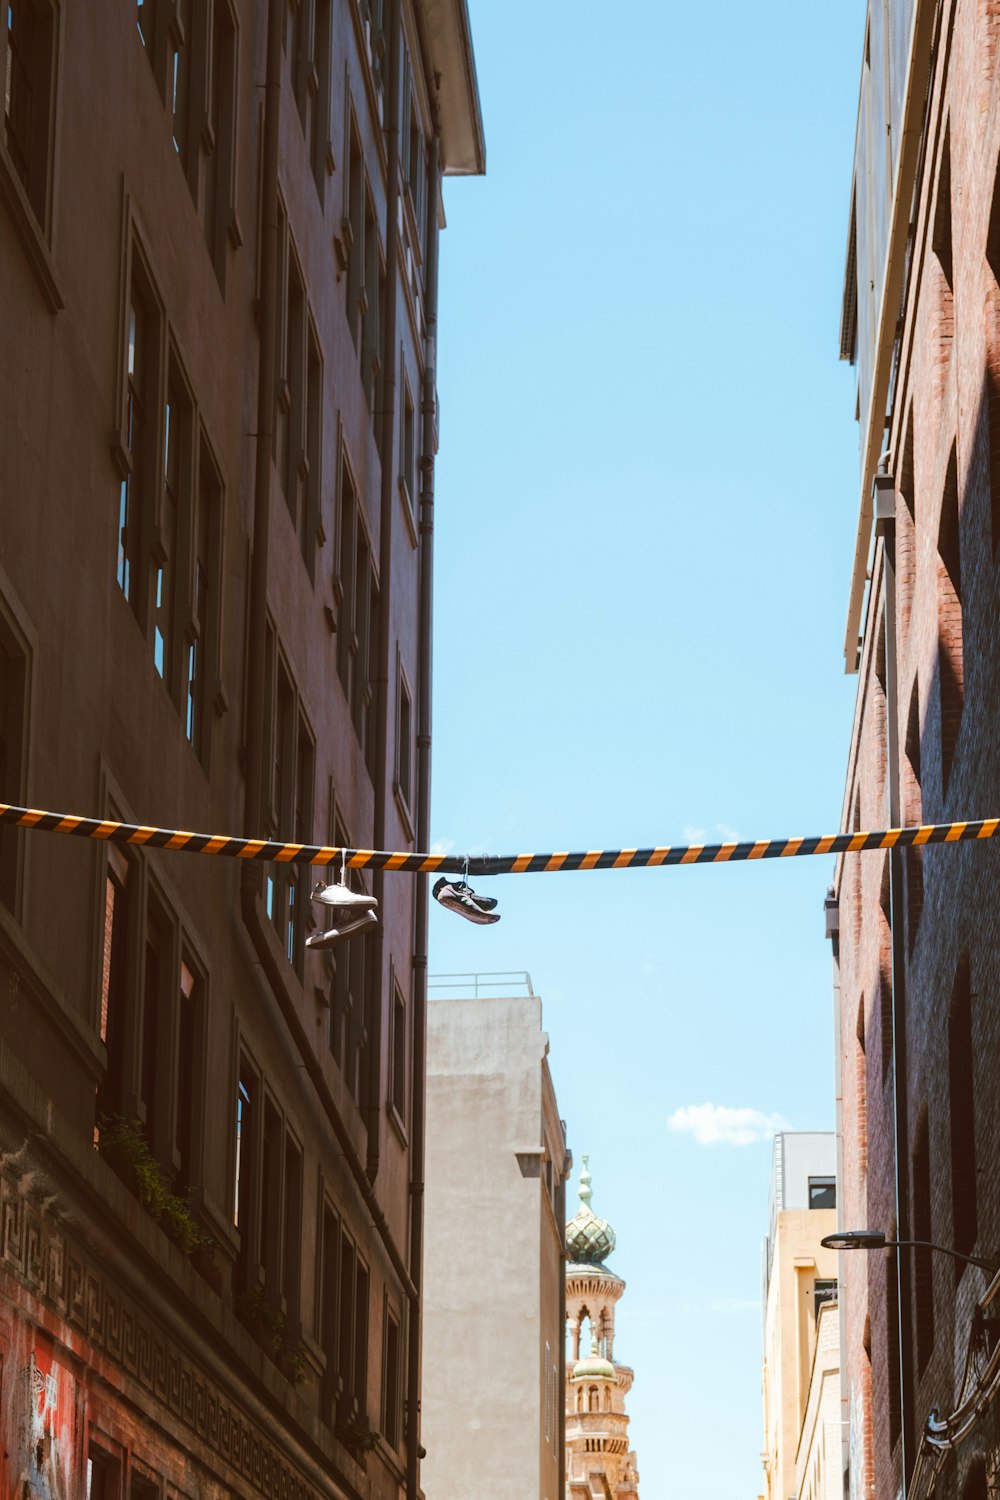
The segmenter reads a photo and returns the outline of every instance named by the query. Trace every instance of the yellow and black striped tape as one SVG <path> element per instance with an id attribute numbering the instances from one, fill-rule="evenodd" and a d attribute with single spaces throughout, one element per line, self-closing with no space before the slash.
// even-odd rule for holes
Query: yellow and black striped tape
<path id="1" fill-rule="evenodd" d="M 704 864 L 881 850 L 901 846 L 988 840 L 998 832 L 1000 818 L 831 835 L 738 842 L 492 856 L 460 856 L 353 849 L 206 834 L 69 815 L 0 803 L 0 824 L 137 846 L 256 860 L 320 866 L 343 862 L 350 868 L 370 868 L 417 873 L 488 875 Z"/>

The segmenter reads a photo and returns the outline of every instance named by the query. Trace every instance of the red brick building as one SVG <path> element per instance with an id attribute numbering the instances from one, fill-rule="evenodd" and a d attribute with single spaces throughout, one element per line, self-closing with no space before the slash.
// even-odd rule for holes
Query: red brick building
<path id="1" fill-rule="evenodd" d="M 335 844 L 409 849 L 427 838 L 430 728 L 430 598 L 436 420 L 435 339 L 442 176 L 483 171 L 484 149 L 465 0 L 141 0 L 136 4 L 9 0 L 0 13 L 0 64 L 5 76 L 0 189 L 0 799 L 135 822 Z M 8 831 L 0 833 L 0 1493 L 57 1500 L 418 1495 L 419 1370 L 427 882 L 378 875 L 379 930 L 322 953 L 305 949 L 312 872 Z"/>
<path id="2" fill-rule="evenodd" d="M 859 682 L 844 806 L 844 828 L 865 829 L 1000 815 L 1000 328 L 1000 5 L 994 0 L 871 0 L 866 20 L 841 351 L 857 365 L 861 453 L 860 519 L 845 655 Z M 1000 1195 L 993 1167 L 1000 1141 L 1000 847 L 992 843 L 849 855 L 839 862 L 831 909 L 838 980 L 841 1099 L 841 1224 L 847 1228 L 872 1228 L 1000 1263 Z M 845 1451 L 852 1497 L 982 1496 L 998 1494 L 997 1342 L 990 1273 L 934 1250 L 842 1253 L 843 1377 L 849 1436 Z"/>

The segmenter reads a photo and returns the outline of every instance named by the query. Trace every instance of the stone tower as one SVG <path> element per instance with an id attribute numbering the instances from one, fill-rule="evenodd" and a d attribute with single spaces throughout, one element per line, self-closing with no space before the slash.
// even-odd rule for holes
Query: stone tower
<path id="1" fill-rule="evenodd" d="M 638 1477 L 634 1452 L 630 1450 L 625 1399 L 634 1381 L 632 1369 L 614 1360 L 615 1307 L 625 1290 L 625 1282 L 604 1263 L 615 1247 L 616 1239 L 612 1227 L 593 1213 L 589 1157 L 584 1155 L 579 1188 L 580 1208 L 567 1225 L 566 1308 L 570 1342 L 566 1370 L 566 1500 L 638 1500 Z"/>

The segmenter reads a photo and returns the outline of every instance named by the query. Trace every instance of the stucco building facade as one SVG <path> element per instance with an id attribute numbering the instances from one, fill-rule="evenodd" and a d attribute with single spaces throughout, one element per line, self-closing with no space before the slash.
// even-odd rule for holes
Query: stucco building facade
<path id="1" fill-rule="evenodd" d="M 437 276 L 442 176 L 484 170 L 484 147 L 464 0 L 141 0 L 137 6 L 10 0 L 0 16 L 5 92 L 0 158 L 0 796 L 6 802 L 133 822 L 305 842 L 407 848 L 427 835 Z M 4 830 L 0 835 L 0 1169 L 4 1231 L 0 1253 L 0 1490 L 50 1500 L 247 1496 L 418 1495 L 423 1033 L 427 882 L 377 876 L 378 931 L 324 953 L 306 951 L 311 871 Z"/>
<path id="2" fill-rule="evenodd" d="M 487 998 L 432 999 L 428 1015 L 427 1097 L 426 1248 L 423 1439 L 427 1452 L 422 1469 L 426 1493 L 438 1500 L 466 1500 L 471 1495 L 563 1500 L 563 1397 L 565 1360 L 564 1259 L 565 1189 L 570 1160 L 548 1063 L 548 1037 L 542 1028 L 541 1004 L 525 975 L 526 993 Z"/>
<path id="3" fill-rule="evenodd" d="M 762 1452 L 766 1500 L 789 1500 L 798 1495 L 799 1456 L 816 1440 L 816 1422 L 824 1423 L 834 1380 L 828 1346 L 818 1357 L 820 1318 L 824 1305 L 837 1299 L 836 1252 L 823 1248 L 820 1240 L 836 1228 L 836 1139 L 834 1133 L 786 1132 L 775 1136 L 772 1161 L 768 1234 L 764 1243 L 762 1272 L 764 1445 Z M 837 1452 L 824 1455 L 837 1479 L 838 1492 L 842 1492 L 844 1464 L 839 1441 L 839 1385 L 837 1381 Z M 824 1397 L 823 1413 L 816 1413 L 815 1403 Z M 825 1492 L 825 1484 L 813 1489 L 817 1498 Z M 821 1424 L 818 1435 L 822 1446 L 826 1430 Z M 814 1475 L 814 1460 L 807 1472 Z"/>
<path id="4" fill-rule="evenodd" d="M 1000 8 L 991 0 L 893 0 L 867 7 L 840 351 L 857 365 L 861 450 L 858 544 L 851 586 L 846 660 L 859 674 L 841 826 L 862 829 L 993 817 L 1000 806 L 1000 617 L 996 560 L 1000 533 L 1000 174 Z M 1000 850 L 992 843 L 848 854 L 839 861 L 830 907 L 836 973 L 842 1105 L 843 1224 L 991 1259 L 1000 1244 L 1000 1199 L 992 1167 L 1000 1138 L 996 1067 L 998 1045 Z M 995 1340 L 988 1272 L 932 1251 L 844 1253 L 840 1275 L 845 1314 L 844 1372 L 850 1409 L 851 1495 L 978 1495 L 994 1484 L 998 1428 L 990 1359 Z"/>

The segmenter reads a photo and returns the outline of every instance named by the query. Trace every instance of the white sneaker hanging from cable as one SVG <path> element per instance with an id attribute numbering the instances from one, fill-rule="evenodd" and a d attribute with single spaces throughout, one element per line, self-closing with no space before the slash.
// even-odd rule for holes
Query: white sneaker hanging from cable
<path id="1" fill-rule="evenodd" d="M 318 883 L 313 890 L 311 899 L 332 910 L 333 924 L 329 929 L 312 933 L 306 940 L 306 948 L 327 949 L 352 936 L 377 926 L 376 909 L 379 903 L 373 895 L 352 890 L 346 883 L 346 856 L 342 855 L 339 881 L 330 884 Z"/>

